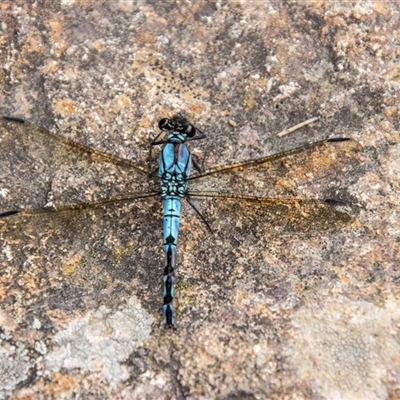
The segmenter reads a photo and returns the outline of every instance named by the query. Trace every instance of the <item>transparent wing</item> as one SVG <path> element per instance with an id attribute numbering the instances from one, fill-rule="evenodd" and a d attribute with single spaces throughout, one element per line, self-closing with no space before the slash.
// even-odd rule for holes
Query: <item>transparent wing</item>
<path id="1" fill-rule="evenodd" d="M 245 236 L 249 231 L 261 236 L 268 231 L 278 233 L 294 233 L 307 234 L 319 232 L 329 232 L 338 230 L 355 221 L 352 208 L 342 201 L 330 199 L 325 200 L 311 199 L 297 199 L 265 198 L 253 196 L 246 196 L 229 193 L 213 192 L 190 192 L 190 197 L 201 200 L 201 209 L 207 221 L 214 229 L 227 235 L 233 230 L 240 230 Z"/>
<path id="2" fill-rule="evenodd" d="M 354 222 L 355 209 L 351 207 L 351 197 L 346 190 L 363 172 L 362 146 L 357 142 L 349 139 L 328 139 L 281 153 L 252 160 L 212 168 L 190 179 L 190 197 L 197 200 L 198 210 L 203 214 L 213 230 L 220 232 L 226 238 L 241 231 L 244 235 L 249 232 L 261 235 L 271 232 L 303 234 L 307 235 L 313 232 L 332 232 Z M 325 201 L 330 199 L 340 201 Z"/>
<path id="3" fill-rule="evenodd" d="M 16 214 L 0 218 L 0 283 L 1 309 L 13 320 L 29 326 L 35 317 L 51 329 L 53 319 L 61 318 L 67 311 L 94 309 L 103 304 L 119 304 L 134 296 L 158 314 L 160 310 L 162 271 L 163 262 L 161 232 L 162 210 L 161 201 L 155 195 L 159 192 L 157 182 L 149 181 L 144 169 L 128 161 L 86 148 L 29 123 L 0 119 L 0 214 L 15 210 L 26 210 Z"/>
<path id="4" fill-rule="evenodd" d="M 190 190 L 197 191 L 213 191 L 235 193 L 272 198 L 283 197 L 318 198 L 322 199 L 342 197 L 344 188 L 358 177 L 362 171 L 362 147 L 358 142 L 348 139 L 329 139 L 273 155 L 229 165 L 212 168 L 197 176 L 193 176 L 190 180 Z"/>
<path id="5" fill-rule="evenodd" d="M 191 284 L 183 293 L 188 300 L 193 292 L 199 293 L 192 302 L 201 310 L 212 309 L 212 300 L 246 308 L 247 301 L 255 293 L 263 293 L 272 298 L 291 298 L 298 288 L 294 282 L 298 282 L 301 288 L 304 281 L 313 290 L 329 285 L 330 274 L 329 267 L 337 262 L 336 256 L 345 237 L 342 228 L 351 229 L 358 227 L 356 216 L 357 208 L 352 206 L 352 196 L 346 189 L 363 174 L 363 157 L 361 145 L 352 140 L 319 142 L 286 152 L 238 164 L 213 168 L 190 180 L 189 195 L 193 203 L 212 229 L 213 235 L 208 231 L 206 225 L 199 220 L 191 222 L 192 229 L 179 247 L 183 255 L 186 272 L 191 278 Z M 227 306 L 227 314 L 220 317 L 237 320 L 239 314 L 235 308 Z M 288 280 L 293 282 L 293 293 L 286 290 Z M 188 214 L 195 216 L 195 212 L 188 207 Z"/>
<path id="6" fill-rule="evenodd" d="M 65 313 L 80 310 L 96 309 L 101 305 L 116 307 L 133 297 L 139 300 L 149 310 L 154 310 L 156 316 L 160 308 L 162 271 L 163 260 L 161 248 L 161 205 L 156 196 L 131 203 L 121 202 L 109 207 L 80 209 L 69 211 L 36 213 L 31 215 L 19 214 L 0 219 L 0 240 L 1 244 L 0 267 L 2 279 L 0 283 L 1 303 L 0 308 L 17 321 L 31 323 L 34 317 L 51 325 L 51 318 L 62 318 Z"/>
<path id="7" fill-rule="evenodd" d="M 62 205 L 95 201 L 125 194 L 129 192 L 133 193 L 150 191 L 156 187 L 156 183 L 149 181 L 145 170 L 129 161 L 88 148 L 29 123 L 0 118 L 0 181 L 1 211 L 18 208 L 38 208 L 47 205 Z"/>

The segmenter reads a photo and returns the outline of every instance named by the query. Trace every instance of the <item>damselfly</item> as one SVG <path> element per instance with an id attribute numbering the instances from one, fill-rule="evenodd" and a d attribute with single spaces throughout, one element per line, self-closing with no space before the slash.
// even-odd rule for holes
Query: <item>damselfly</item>
<path id="1" fill-rule="evenodd" d="M 297 178 L 293 174 L 299 164 L 307 166 L 302 169 L 303 179 L 317 186 L 328 170 L 351 164 L 361 147 L 356 141 L 345 138 L 334 138 L 313 143 L 277 154 L 216 167 L 204 171 L 192 158 L 186 142 L 205 138 L 205 134 L 180 114 L 169 119 L 164 117 L 159 123 L 160 135 L 150 143 L 152 147 L 162 145 L 158 170 L 159 179 L 154 179 L 154 171 L 122 158 L 110 155 L 82 145 L 21 120 L 13 118 L 3 118 L 0 123 L 0 141 L 7 150 L 8 170 L 0 176 L 4 183 L 13 169 L 11 157 L 18 158 L 25 166 L 26 175 L 33 184 L 50 186 L 51 198 L 35 198 L 35 185 L 30 194 L 32 207 L 15 208 L 15 204 L 4 201 L 0 216 L 2 222 L 1 231 L 4 271 L 8 270 L 9 261 L 21 257 L 17 251 L 25 251 L 23 242 L 19 241 L 11 233 L 17 217 L 30 216 L 37 221 L 23 225 L 22 231 L 29 226 L 29 237 L 40 235 L 41 223 L 57 215 L 63 215 L 59 226 L 64 228 L 70 215 L 67 211 L 102 208 L 113 203 L 138 203 L 153 197 L 162 197 L 164 204 L 164 233 L 163 238 L 164 260 L 164 324 L 168 327 L 174 327 L 174 310 L 172 304 L 174 293 L 174 272 L 176 264 L 176 251 L 182 199 L 186 198 L 212 235 L 214 230 L 219 231 L 218 220 L 214 222 L 209 220 L 210 209 L 220 210 L 220 218 L 226 220 L 228 214 L 247 218 L 251 229 L 276 229 L 280 232 L 307 232 L 335 230 L 353 221 L 346 203 L 337 198 L 307 199 L 288 198 L 287 194 Z M 119 171 L 113 171 L 108 178 L 106 193 L 100 192 L 95 188 L 85 190 L 95 201 L 83 202 L 75 200 L 74 204 L 60 206 L 56 188 L 52 186 L 57 169 L 63 170 L 64 163 L 70 165 L 81 185 L 84 178 L 84 167 L 93 163 L 93 159 L 120 167 Z M 134 260 L 140 263 L 146 239 L 140 232 L 143 219 L 138 219 L 132 222 L 132 238 L 121 253 L 125 255 L 130 248 L 134 253 Z M 134 191 L 128 195 L 116 195 L 111 187 L 114 180 L 119 192 L 125 187 L 119 180 L 121 169 L 130 171 L 129 185 Z M 24 181 L 19 186 L 6 191 L 0 186 L 1 195 L 6 199 L 12 190 L 12 202 L 16 199 Z M 192 201 L 196 199 L 205 199 L 211 201 L 211 208 L 199 209 Z M 50 164 L 50 172 L 42 179 L 43 160 Z M 35 254 L 24 258 L 23 265 L 32 265 L 35 261 Z M 292 174 L 292 182 L 286 185 L 282 182 L 282 176 Z M 102 167 L 97 167 L 91 170 L 91 175 L 96 175 Z M 198 171 L 190 175 L 192 162 Z M 108 282 L 113 281 L 114 277 L 108 274 Z M 158 139 L 164 131 L 167 138 Z M 132 272 L 131 279 L 137 278 L 137 273 Z M 72 268 L 79 261 L 71 260 Z M 68 252 L 68 248 L 62 248 L 59 252 Z M 13 285 L 9 281 L 8 290 Z M 80 160 L 86 157 L 86 163 Z M 103 279 L 101 287 L 106 285 Z M 136 264 L 131 269 L 136 271 Z M 19 172 L 23 179 L 24 173 Z"/>

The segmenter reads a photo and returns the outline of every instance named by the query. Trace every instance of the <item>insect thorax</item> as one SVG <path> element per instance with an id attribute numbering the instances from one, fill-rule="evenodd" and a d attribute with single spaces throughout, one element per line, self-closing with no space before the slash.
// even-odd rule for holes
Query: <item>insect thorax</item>
<path id="1" fill-rule="evenodd" d="M 170 196 L 176 196 L 183 197 L 188 188 L 188 184 L 187 180 L 190 175 L 191 163 L 192 161 L 190 152 L 182 142 L 177 141 L 172 143 L 168 142 L 164 147 L 160 155 L 159 173 L 161 188 L 161 197 Z"/>
<path id="2" fill-rule="evenodd" d="M 170 172 L 165 172 L 161 177 L 160 181 L 161 187 L 161 197 L 170 196 L 175 196 L 184 197 L 186 190 L 187 192 L 188 184 L 186 174 L 179 173 L 175 173 L 171 174 Z"/>

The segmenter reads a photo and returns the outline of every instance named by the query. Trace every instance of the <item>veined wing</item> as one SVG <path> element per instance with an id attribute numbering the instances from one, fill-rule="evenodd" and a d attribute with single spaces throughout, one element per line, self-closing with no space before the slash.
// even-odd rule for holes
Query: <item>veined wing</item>
<path id="1" fill-rule="evenodd" d="M 299 233 L 308 235 L 314 233 L 335 231 L 355 221 L 351 207 L 341 200 L 328 199 L 324 200 L 316 199 L 300 199 L 268 198 L 210 191 L 211 192 L 190 192 L 190 197 L 200 199 L 201 211 L 213 229 L 230 234 L 231 230 L 241 230 L 245 236 L 251 232 L 257 235 L 265 235 L 266 231 L 278 233 Z"/>
<path id="2" fill-rule="evenodd" d="M 148 310 L 154 311 L 154 317 L 160 316 L 159 302 L 161 294 L 160 282 L 162 275 L 161 202 L 157 197 L 144 198 L 140 194 L 134 202 L 135 196 L 115 202 L 113 206 L 104 207 L 104 203 L 91 208 L 75 206 L 53 209 L 26 210 L 18 214 L 0 218 L 0 277 L 1 310 L 17 322 L 24 321 L 29 324 L 34 317 L 52 327 L 51 319 L 63 318 L 65 313 L 79 310 L 84 312 L 105 305 L 115 309 L 129 299 L 134 298 Z"/>
<path id="3" fill-rule="evenodd" d="M 27 136 L 31 131 L 35 136 L 35 141 L 37 141 L 39 136 L 43 136 L 47 138 L 47 146 L 53 145 L 48 141 L 54 140 L 72 148 L 84 153 L 92 155 L 109 162 L 119 165 L 124 165 L 142 172 L 146 174 L 146 169 L 143 168 L 126 159 L 97 150 L 73 141 L 67 138 L 42 128 L 22 119 L 10 117 L 1 117 L 1 123 L 2 137 L 6 136 L 6 131 L 12 131 L 15 139 L 22 135 Z"/>
<path id="4" fill-rule="evenodd" d="M 155 182 L 149 182 L 145 169 L 129 161 L 86 147 L 27 122 L 0 118 L 0 189 L 1 201 L 0 212 L 22 208 L 39 208 L 48 204 L 54 206 L 95 201 L 129 193 L 145 192 L 158 189 Z"/>
<path id="5" fill-rule="evenodd" d="M 349 200 L 345 189 L 362 173 L 362 146 L 352 139 L 328 139 L 276 154 L 256 159 L 213 168 L 191 178 L 189 197 L 202 199 L 199 208 L 214 229 L 223 230 L 224 225 L 229 232 L 229 227 L 243 227 L 261 233 L 271 229 L 280 232 L 301 232 L 305 233 L 337 230 L 354 221 L 352 209 L 342 201 L 330 201 L 327 199 Z"/>
<path id="6" fill-rule="evenodd" d="M 335 188 L 340 186 L 343 181 L 347 184 L 358 176 L 362 169 L 361 165 L 362 159 L 362 146 L 357 142 L 350 139 L 328 139 L 303 146 L 284 152 L 246 161 L 211 168 L 200 174 L 191 177 L 189 186 L 191 191 L 214 191 L 273 198 L 279 197 L 336 198 Z"/>
<path id="7" fill-rule="evenodd" d="M 161 290 L 157 291 L 162 274 L 161 229 L 161 201 L 155 195 L 159 193 L 157 182 L 149 181 L 144 169 L 128 161 L 84 147 L 31 124 L 12 120 L 0 119 L 0 212 L 10 215 L 0 219 L 0 285 L 1 307 L 9 315 L 18 316 L 24 321 L 31 322 L 27 315 L 44 318 L 51 325 L 48 315 L 60 315 L 67 310 L 95 308 L 102 304 L 121 303 L 134 295 L 144 303 L 149 303 L 158 315 Z M 147 268 L 150 264 L 161 268 Z M 15 215 L 14 210 L 23 210 Z"/>

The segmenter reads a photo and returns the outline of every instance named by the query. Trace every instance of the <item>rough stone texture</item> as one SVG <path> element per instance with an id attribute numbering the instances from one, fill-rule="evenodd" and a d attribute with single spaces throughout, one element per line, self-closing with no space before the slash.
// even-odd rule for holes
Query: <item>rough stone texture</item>
<path id="1" fill-rule="evenodd" d="M 235 180 L 235 189 L 260 190 L 271 187 L 272 195 L 305 198 L 340 198 L 350 204 L 355 218 L 340 227 L 329 223 L 332 229 L 287 231 L 265 224 L 256 207 L 224 201 L 196 201 L 216 233 L 212 236 L 190 208 L 184 204 L 179 247 L 176 294 L 177 331 L 163 330 L 160 307 L 162 270 L 161 229 L 161 202 L 157 198 L 96 209 L 20 218 L 8 218 L 0 221 L 0 326 L 0 391 L 2 398 L 303 399 L 394 399 L 400 398 L 399 319 L 399 179 L 400 7 L 397 1 L 304 2 L 280 1 L 54 1 L 30 2 L 15 0 L 0 3 L 0 115 L 17 116 L 78 142 L 146 166 L 149 135 L 155 136 L 158 119 L 182 111 L 209 136 L 206 141 L 191 144 L 193 154 L 201 159 L 205 150 L 207 167 L 274 153 L 330 137 L 348 137 L 360 143 L 346 153 L 346 149 L 289 160 L 271 167 L 272 177 L 253 170 L 244 186 Z M 70 151 L 34 129 L 27 132 L 2 127 L 0 139 L 0 212 L 21 207 L 36 207 L 93 201 L 150 188 L 157 184 L 139 172 Z M 319 121 L 280 139 L 275 135 L 282 130 L 317 115 Z"/>

